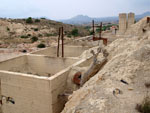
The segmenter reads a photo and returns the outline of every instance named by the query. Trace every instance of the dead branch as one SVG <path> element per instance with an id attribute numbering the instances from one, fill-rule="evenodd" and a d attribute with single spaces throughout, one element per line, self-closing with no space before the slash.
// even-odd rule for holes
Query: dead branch
<path id="1" fill-rule="evenodd" d="M 91 53 L 93 54 L 93 61 L 90 66 L 88 70 L 82 75 L 81 80 L 80 86 L 81 84 L 81 86 L 93 76 L 96 74 L 107 61 L 108 52 L 104 49 L 100 48 L 99 47 L 96 54 L 92 49 Z M 105 58 L 101 61 L 98 61 L 97 58 L 100 52 L 102 52 L 104 57 Z"/>

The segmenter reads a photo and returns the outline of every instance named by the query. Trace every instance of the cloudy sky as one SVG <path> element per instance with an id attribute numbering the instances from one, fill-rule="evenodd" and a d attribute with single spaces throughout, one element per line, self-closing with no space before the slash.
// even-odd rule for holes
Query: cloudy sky
<path id="1" fill-rule="evenodd" d="M 47 17 L 51 19 L 57 20 L 62 19 L 67 19 L 80 14 L 87 15 L 91 17 L 101 17 L 112 16 L 116 16 L 121 12 L 135 12 L 136 14 L 140 14 L 147 11 L 150 11 L 150 0 L 0 0 L 0 17 L 15 18 L 22 18 L 31 16 L 32 17 Z"/>

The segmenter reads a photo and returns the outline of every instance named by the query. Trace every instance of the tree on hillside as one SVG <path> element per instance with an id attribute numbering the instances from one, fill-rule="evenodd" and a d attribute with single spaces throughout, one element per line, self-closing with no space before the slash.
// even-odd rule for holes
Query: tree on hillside
<path id="1" fill-rule="evenodd" d="M 71 32 L 71 34 L 75 37 L 79 35 L 78 29 L 76 28 L 74 28 Z"/>

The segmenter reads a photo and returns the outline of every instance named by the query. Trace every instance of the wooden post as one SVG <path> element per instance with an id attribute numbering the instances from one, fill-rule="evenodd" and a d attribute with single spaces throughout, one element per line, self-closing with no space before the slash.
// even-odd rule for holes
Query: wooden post
<path id="1" fill-rule="evenodd" d="M 61 32 L 61 28 L 59 28 L 59 33 L 58 40 L 57 53 L 57 57 L 59 57 L 59 48 L 60 40 Z"/>
<path id="2" fill-rule="evenodd" d="M 100 32 L 99 36 L 101 39 L 102 27 L 102 21 L 100 24 Z"/>
<path id="3" fill-rule="evenodd" d="M 62 57 L 64 57 L 64 36 L 63 32 L 64 30 L 62 26 Z"/>
<path id="4" fill-rule="evenodd" d="M 95 31 L 94 20 L 92 21 L 93 31 L 93 41 L 95 37 Z"/>

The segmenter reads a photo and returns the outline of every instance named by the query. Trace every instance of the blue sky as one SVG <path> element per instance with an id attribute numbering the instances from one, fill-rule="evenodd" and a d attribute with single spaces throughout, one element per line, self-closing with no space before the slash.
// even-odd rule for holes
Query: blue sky
<path id="1" fill-rule="evenodd" d="M 150 11 L 150 0 L 0 0 L 1 1 L 0 6 L 0 17 L 15 18 L 22 18 L 31 16 L 32 17 L 48 17 L 48 18 L 56 20 L 61 19 L 67 19 L 80 14 L 87 15 L 91 17 L 101 17 L 116 16 L 120 13 L 127 12 L 125 13 L 131 12 L 135 12 L 136 14 L 140 14 L 147 11 Z"/>

